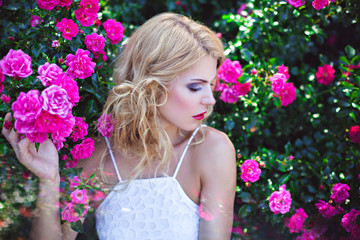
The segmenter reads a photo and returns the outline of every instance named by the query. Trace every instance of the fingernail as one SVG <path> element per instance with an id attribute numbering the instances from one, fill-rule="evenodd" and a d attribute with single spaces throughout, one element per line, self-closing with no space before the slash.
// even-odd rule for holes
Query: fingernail
<path id="1" fill-rule="evenodd" d="M 4 128 L 8 130 L 11 128 L 11 122 L 9 121 L 5 121 L 4 124 Z"/>

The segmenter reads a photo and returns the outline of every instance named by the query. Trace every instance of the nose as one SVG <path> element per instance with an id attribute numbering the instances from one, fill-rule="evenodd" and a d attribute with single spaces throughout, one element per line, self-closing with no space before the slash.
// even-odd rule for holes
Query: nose
<path id="1" fill-rule="evenodd" d="M 202 102 L 205 105 L 214 105 L 216 101 L 214 97 L 212 89 L 210 89 L 205 93 L 207 94 L 203 97 Z"/>

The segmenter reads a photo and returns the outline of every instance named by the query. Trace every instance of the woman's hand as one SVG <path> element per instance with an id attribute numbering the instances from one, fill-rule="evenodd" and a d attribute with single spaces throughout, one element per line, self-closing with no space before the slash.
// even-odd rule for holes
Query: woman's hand
<path id="1" fill-rule="evenodd" d="M 21 138 L 19 134 L 15 131 L 13 127 L 8 128 L 4 127 L 6 122 L 11 122 L 12 117 L 10 113 L 7 113 L 4 120 L 4 125 L 2 129 L 2 133 L 9 142 L 14 150 L 17 158 L 20 162 L 41 180 L 54 180 L 59 177 L 59 158 L 58 153 L 54 145 L 50 139 L 47 140 L 40 144 L 38 152 L 35 147 L 35 143 L 32 143 L 27 137 Z"/>

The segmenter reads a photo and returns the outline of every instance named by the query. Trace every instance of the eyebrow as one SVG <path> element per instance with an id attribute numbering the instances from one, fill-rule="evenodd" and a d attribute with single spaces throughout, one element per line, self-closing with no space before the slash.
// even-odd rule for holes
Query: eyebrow
<path id="1" fill-rule="evenodd" d="M 190 79 L 190 81 L 199 81 L 204 83 L 208 83 L 209 81 L 208 80 L 195 78 L 196 79 Z M 216 75 L 211 81 L 210 79 L 210 83 L 214 81 L 217 77 Z"/>

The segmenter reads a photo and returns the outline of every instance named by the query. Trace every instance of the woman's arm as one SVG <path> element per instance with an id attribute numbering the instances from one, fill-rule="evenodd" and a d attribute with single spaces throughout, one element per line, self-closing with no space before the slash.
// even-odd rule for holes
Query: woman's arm
<path id="1" fill-rule="evenodd" d="M 209 134 L 207 134 L 203 149 L 208 151 L 202 151 L 201 164 L 202 162 L 201 185 L 200 207 L 199 211 L 200 217 L 200 222 L 199 239 L 214 240 L 223 240 L 230 239 L 233 222 L 233 213 L 236 184 L 236 167 L 235 150 L 233 145 L 226 135 L 213 129 Z"/>
<path id="2" fill-rule="evenodd" d="M 20 138 L 19 134 L 12 128 L 8 129 L 4 127 L 2 129 L 2 133 L 11 145 L 19 161 L 34 174 L 39 178 L 39 192 L 36 205 L 35 215 L 32 224 L 30 236 L 31 239 L 41 240 L 56 239 L 75 239 L 77 233 L 73 231 L 67 226 L 63 226 L 64 233 L 63 235 L 59 217 L 59 189 L 60 185 L 59 166 L 59 159 L 57 150 L 51 140 L 47 140 L 40 144 L 38 151 L 36 150 L 35 145 L 27 138 Z M 8 113 L 5 117 L 4 121 L 11 122 L 11 114 Z"/>

